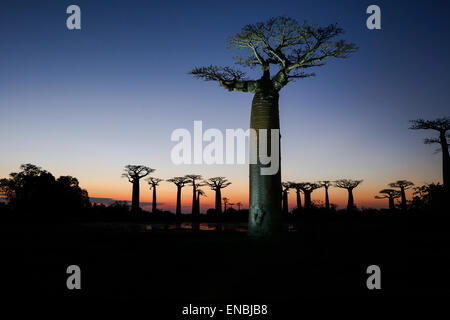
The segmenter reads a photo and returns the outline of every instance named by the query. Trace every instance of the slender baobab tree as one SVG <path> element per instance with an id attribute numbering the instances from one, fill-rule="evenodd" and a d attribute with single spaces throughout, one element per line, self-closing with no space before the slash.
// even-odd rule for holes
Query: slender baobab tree
<path id="1" fill-rule="evenodd" d="M 192 210 L 192 215 L 197 215 L 197 209 L 196 205 L 197 201 L 197 196 L 196 189 L 198 184 L 197 181 L 201 179 L 202 179 L 202 177 L 201 175 L 189 174 L 190 175 L 185 175 L 186 178 L 189 179 L 190 183 L 193 187 L 193 191 Z"/>
<path id="2" fill-rule="evenodd" d="M 224 204 L 224 213 L 226 213 L 227 207 L 228 202 L 229 204 L 229 199 L 227 197 L 223 197 L 222 199 Z"/>
<path id="3" fill-rule="evenodd" d="M 205 182 L 211 189 L 211 190 L 215 191 L 215 208 L 216 214 L 221 214 L 222 212 L 222 204 L 221 189 L 228 187 L 231 183 L 224 177 L 213 177 L 205 181 Z"/>
<path id="4" fill-rule="evenodd" d="M 319 182 L 320 186 L 325 188 L 325 206 L 326 210 L 329 210 L 330 208 L 329 198 L 328 191 L 329 187 L 333 185 L 332 184 L 331 181 L 326 180 L 320 181 Z"/>
<path id="5" fill-rule="evenodd" d="M 283 214 L 287 215 L 289 213 L 288 202 L 288 195 L 289 189 L 293 188 L 293 183 L 291 182 L 282 182 L 282 210 Z"/>
<path id="6" fill-rule="evenodd" d="M 348 200 L 347 209 L 348 211 L 352 211 L 355 209 L 353 193 L 353 189 L 357 187 L 364 180 L 362 180 L 341 179 L 336 181 L 335 181 L 334 185 L 339 188 L 347 189 L 348 193 Z"/>
<path id="7" fill-rule="evenodd" d="M 281 89 L 294 80 L 308 77 L 315 74 L 304 72 L 308 68 L 322 66 L 327 58 L 345 58 L 356 49 L 355 45 L 347 43 L 343 40 L 336 40 L 344 31 L 335 24 L 324 27 L 300 23 L 290 17 L 276 17 L 267 21 L 246 26 L 229 40 L 231 47 L 247 51 L 235 59 L 238 64 L 248 67 L 259 67 L 262 75 L 259 79 L 249 80 L 243 71 L 229 67 L 208 66 L 195 68 L 190 72 L 195 76 L 207 81 L 215 81 L 229 91 L 249 92 L 254 94 L 252 103 L 250 127 L 257 134 L 250 144 L 250 154 L 258 155 L 261 144 L 273 153 L 271 140 L 272 132 L 265 135 L 261 134 L 260 130 L 276 130 L 278 149 L 280 144 L 279 125 L 279 93 Z M 257 237 L 267 236 L 280 229 L 281 194 L 281 170 L 271 175 L 263 175 L 260 170 L 268 167 L 272 164 L 263 163 L 258 160 L 256 164 L 250 164 L 249 221 L 249 235 Z"/>
<path id="8" fill-rule="evenodd" d="M 175 184 L 177 188 L 177 196 L 176 209 L 176 213 L 177 217 L 180 217 L 181 213 L 181 191 L 184 186 L 189 182 L 189 179 L 185 177 L 176 177 L 166 180 Z"/>
<path id="9" fill-rule="evenodd" d="M 301 195 L 300 194 L 302 185 L 299 183 L 293 183 L 292 187 L 296 190 L 296 195 L 297 209 L 300 210 L 302 209 L 301 199 Z"/>
<path id="10" fill-rule="evenodd" d="M 242 210 L 241 209 L 242 203 L 241 202 L 237 202 L 236 204 L 238 208 L 238 211 Z"/>
<path id="11" fill-rule="evenodd" d="M 152 209 L 152 213 L 156 213 L 157 209 L 156 190 L 156 188 L 163 179 L 153 177 L 149 177 L 145 180 L 147 181 L 149 185 L 149 189 L 153 191 Z"/>
<path id="12" fill-rule="evenodd" d="M 315 190 L 322 187 L 321 186 L 321 185 L 317 183 L 304 182 L 298 184 L 300 189 L 303 191 L 304 195 L 304 206 L 305 210 L 308 210 L 312 208 L 311 193 Z"/>
<path id="13" fill-rule="evenodd" d="M 406 210 L 407 202 L 406 197 L 405 190 L 412 188 L 414 185 L 415 184 L 410 181 L 406 180 L 399 180 L 388 185 L 393 188 L 398 188 L 400 189 L 401 201 L 401 206 L 402 210 Z"/>
<path id="14" fill-rule="evenodd" d="M 132 202 L 131 211 L 135 213 L 139 211 L 139 198 L 140 184 L 140 180 L 149 174 L 155 171 L 155 169 L 150 168 L 146 166 L 140 165 L 126 165 L 124 169 L 125 172 L 122 175 L 122 177 L 126 177 L 132 185 Z"/>
<path id="15" fill-rule="evenodd" d="M 414 130 L 418 130 L 422 129 L 427 130 L 434 130 L 439 132 L 439 138 L 429 138 L 424 140 L 424 144 L 440 144 L 442 153 L 443 177 L 443 183 L 444 187 L 448 192 L 450 189 L 450 158 L 448 149 L 449 145 L 447 139 L 450 135 L 446 132 L 450 129 L 450 117 L 443 117 L 432 121 L 428 120 L 419 119 L 410 121 L 411 125 L 410 129 Z"/>
<path id="16" fill-rule="evenodd" d="M 395 210 L 395 206 L 394 199 L 400 198 L 401 194 L 400 191 L 392 189 L 383 189 L 378 192 L 383 195 L 378 196 L 378 195 L 374 197 L 377 199 L 388 199 L 389 209 L 391 210 Z"/>
<path id="17" fill-rule="evenodd" d="M 201 189 L 200 190 L 199 185 L 197 185 L 197 191 L 196 189 L 197 194 L 197 198 L 196 202 L 197 200 L 196 206 L 197 214 L 200 214 L 200 197 L 202 196 L 206 197 L 206 196 L 205 192 Z"/>

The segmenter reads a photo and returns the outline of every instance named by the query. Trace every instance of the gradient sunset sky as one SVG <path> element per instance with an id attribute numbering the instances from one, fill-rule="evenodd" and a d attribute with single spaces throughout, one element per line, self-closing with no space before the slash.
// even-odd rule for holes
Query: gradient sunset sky
<path id="1" fill-rule="evenodd" d="M 386 207 L 387 201 L 375 200 L 374 195 L 388 183 L 400 179 L 407 179 L 419 184 L 441 181 L 441 153 L 434 153 L 435 147 L 422 144 L 422 139 L 434 133 L 408 130 L 409 120 L 419 118 L 431 119 L 449 115 L 450 85 L 450 25 L 448 1 L 211 1 L 97 1 L 79 0 L 37 1 L 5 0 L 0 2 L 0 177 L 5 177 L 24 163 L 36 164 L 56 175 L 74 175 L 93 197 L 131 200 L 131 184 L 120 175 L 126 164 L 144 164 L 156 169 L 154 176 L 164 178 L 194 173 L 207 177 L 226 176 L 233 184 L 222 192 L 234 203 L 239 201 L 248 206 L 248 165 L 173 165 L 169 154 L 174 144 L 169 137 L 176 128 L 193 129 L 193 120 L 202 120 L 204 129 L 248 128 L 252 94 L 225 91 L 215 83 L 197 80 L 187 73 L 195 66 L 233 64 L 232 57 L 239 53 L 227 49 L 227 39 L 246 25 L 280 15 L 288 15 L 298 20 L 324 25 L 337 22 L 346 32 L 343 38 L 358 45 L 359 50 L 348 59 L 331 61 L 314 71 L 317 76 L 290 84 L 280 92 L 280 112 L 282 143 L 282 180 L 304 181 L 331 180 L 342 178 L 365 179 L 355 191 L 356 204 L 360 207 Z M 66 27 L 66 8 L 72 4 L 80 5 L 82 14 L 82 31 L 69 31 Z M 161 208 L 173 209 L 177 190 L 173 184 L 163 182 L 158 191 Z M 382 30 L 367 30 L 365 9 L 373 3 L 381 6 Z M 346 190 L 331 188 L 330 193 L 331 202 L 343 207 L 346 201 Z M 202 211 L 213 206 L 214 196 L 205 186 L 207 197 L 202 199 Z M 182 195 L 185 212 L 191 204 L 191 188 L 185 187 Z M 141 202 L 151 202 L 151 191 L 141 182 Z M 323 189 L 313 192 L 313 200 L 323 200 Z M 295 196 L 292 192 L 289 205 L 295 206 Z"/>

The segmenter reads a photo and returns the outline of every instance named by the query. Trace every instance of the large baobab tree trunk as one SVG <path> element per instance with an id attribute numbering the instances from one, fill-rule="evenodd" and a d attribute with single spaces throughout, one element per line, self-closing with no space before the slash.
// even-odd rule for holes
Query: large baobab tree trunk
<path id="1" fill-rule="evenodd" d="M 284 190 L 282 194 L 283 194 L 282 205 L 282 210 L 283 214 L 287 215 L 288 213 L 288 194 L 287 190 Z"/>
<path id="2" fill-rule="evenodd" d="M 200 195 L 201 194 L 197 193 L 196 206 L 196 214 L 198 214 L 199 216 L 200 212 Z"/>
<path id="3" fill-rule="evenodd" d="M 391 210 L 395 210 L 394 198 L 393 197 L 389 197 L 389 209 Z"/>
<path id="4" fill-rule="evenodd" d="M 196 187 L 194 182 L 193 188 L 193 192 L 192 209 L 192 214 L 193 216 L 196 215 L 197 212 L 196 207 L 197 202 L 196 195 L 197 191 L 196 193 Z"/>
<path id="5" fill-rule="evenodd" d="M 139 180 L 135 181 L 133 181 L 132 186 L 132 212 L 137 212 L 139 209 L 139 194 L 140 190 L 139 189 L 140 187 Z"/>
<path id="6" fill-rule="evenodd" d="M 257 164 L 250 164 L 250 188 L 249 192 L 250 196 L 249 203 L 250 208 L 248 229 L 250 236 L 257 237 L 263 237 L 268 236 L 279 230 L 279 226 L 281 211 L 281 196 L 282 192 L 281 183 L 281 172 L 280 167 L 274 175 L 261 175 L 261 168 L 271 166 L 261 164 L 258 157 Z M 273 88 L 266 90 L 260 90 L 256 92 L 252 102 L 250 128 L 255 129 L 257 137 L 253 143 L 250 143 L 250 153 L 256 149 L 256 154 L 259 154 L 259 149 L 261 142 L 259 139 L 259 129 L 277 129 L 279 130 L 280 126 L 279 121 L 279 107 L 278 103 L 279 95 Z M 271 134 L 268 130 L 267 135 L 267 150 L 271 150 L 270 138 Z"/>
<path id="7" fill-rule="evenodd" d="M 180 217 L 181 215 L 181 191 L 182 187 L 181 186 L 177 186 L 177 195 L 176 212 L 176 216 Z"/>
<path id="8" fill-rule="evenodd" d="M 157 208 L 156 195 L 156 186 L 153 186 L 153 193 L 152 208 L 152 213 L 156 213 Z"/>
<path id="9" fill-rule="evenodd" d="M 402 210 L 406 210 L 407 205 L 406 204 L 406 199 L 405 188 L 403 187 L 400 188 L 401 198 L 401 206 Z"/>
<path id="10" fill-rule="evenodd" d="M 301 201 L 300 190 L 296 190 L 296 195 L 297 205 L 297 209 L 300 210 L 301 210 L 302 206 L 301 205 Z"/>
<path id="11" fill-rule="evenodd" d="M 444 186 L 447 191 L 450 189 L 450 158 L 449 154 L 447 141 L 445 133 L 441 131 L 440 134 L 440 142 L 442 151 L 443 161 L 443 182 Z"/>
<path id="12" fill-rule="evenodd" d="M 305 210 L 307 210 L 311 209 L 312 205 L 311 204 L 311 192 L 310 190 L 306 190 L 306 192 L 304 189 L 304 196 L 305 200 L 304 198 L 305 205 L 304 203 Z"/>
<path id="13" fill-rule="evenodd" d="M 219 188 L 218 187 L 215 191 L 215 206 L 216 214 L 222 214 L 222 210 L 221 201 L 222 201 L 221 194 L 221 189 Z"/>
<path id="14" fill-rule="evenodd" d="M 353 193 L 353 189 L 349 188 L 347 189 L 348 191 L 348 202 L 347 209 L 348 211 L 352 211 L 354 208 L 354 202 Z"/>
<path id="15" fill-rule="evenodd" d="M 328 192 L 328 188 L 325 188 L 325 206 L 326 210 L 329 210 L 330 209 L 329 198 Z"/>

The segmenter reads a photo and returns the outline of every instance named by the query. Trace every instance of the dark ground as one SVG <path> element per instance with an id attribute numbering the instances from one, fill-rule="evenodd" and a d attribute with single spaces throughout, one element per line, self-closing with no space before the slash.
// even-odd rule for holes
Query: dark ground
<path id="1" fill-rule="evenodd" d="M 181 305 L 190 303 L 201 305 L 214 303 L 265 304 L 281 305 L 296 307 L 291 303 L 308 298 L 324 298 L 352 296 L 418 296 L 448 295 L 450 291 L 448 284 L 449 256 L 448 219 L 442 217 L 424 217 L 387 214 L 381 216 L 335 217 L 315 217 L 303 218 L 298 221 L 298 232 L 286 232 L 278 240 L 261 242 L 250 241 L 243 232 L 229 232 L 176 230 L 143 232 L 117 231 L 101 226 L 71 225 L 1 224 L 0 248 L 2 253 L 3 280 L 1 289 L 8 300 L 24 301 L 40 299 L 51 301 L 62 299 L 69 301 L 94 301 L 105 298 L 134 301 L 141 300 L 149 307 L 159 308 L 169 305 L 172 313 L 181 317 Z M 73 264 L 81 267 L 82 289 L 69 291 L 66 286 L 66 267 Z M 366 268 L 373 264 L 381 267 L 381 290 L 368 290 L 366 286 Z"/>

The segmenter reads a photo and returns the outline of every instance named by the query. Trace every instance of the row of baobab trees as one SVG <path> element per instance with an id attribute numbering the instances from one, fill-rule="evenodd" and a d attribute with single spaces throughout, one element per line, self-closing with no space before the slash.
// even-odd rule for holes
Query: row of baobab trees
<path id="1" fill-rule="evenodd" d="M 288 211 L 288 193 L 290 189 L 294 189 L 296 193 L 297 209 L 302 209 L 302 206 L 300 193 L 304 193 L 304 209 L 308 210 L 312 208 L 311 194 L 315 190 L 321 188 L 325 188 L 325 209 L 330 211 L 329 187 L 335 187 L 345 189 L 348 191 L 347 211 L 351 211 L 355 209 L 353 190 L 362 183 L 363 180 L 340 179 L 335 181 L 331 181 L 327 180 L 315 182 L 304 182 L 300 183 L 292 182 L 282 182 L 282 212 L 287 215 Z M 395 209 L 394 199 L 401 198 L 401 208 L 406 211 L 407 203 L 405 190 L 410 189 L 414 184 L 407 180 L 398 180 L 389 184 L 392 189 L 382 189 L 379 196 L 375 196 L 376 199 L 383 199 L 387 198 L 389 202 L 389 209 Z"/>
<path id="2" fill-rule="evenodd" d="M 222 198 L 222 194 L 221 190 L 229 186 L 232 183 L 224 177 L 213 177 L 205 180 L 201 175 L 193 174 L 189 174 L 184 176 L 175 177 L 165 180 L 168 182 L 174 183 L 177 188 L 176 215 L 181 216 L 181 194 L 182 188 L 188 185 L 192 186 L 193 190 L 192 203 L 192 215 L 197 217 L 200 213 L 200 197 L 205 195 L 205 192 L 200 188 L 206 186 L 215 192 L 215 213 L 222 214 L 222 199 L 225 203 L 225 210 L 228 203 L 228 198 Z M 131 208 L 132 212 L 138 212 L 139 206 L 140 180 L 147 176 L 146 180 L 148 183 L 150 188 L 153 192 L 152 207 L 152 212 L 157 212 L 157 204 L 156 193 L 157 187 L 164 179 L 151 176 L 148 175 L 156 170 L 143 165 L 126 165 L 122 176 L 127 178 L 132 185 L 132 203 Z M 241 203 L 235 203 L 240 209 Z"/>
<path id="3" fill-rule="evenodd" d="M 340 179 L 335 181 L 326 180 L 315 182 L 300 182 L 300 183 L 288 181 L 282 183 L 282 212 L 288 215 L 288 193 L 291 188 L 296 191 L 297 209 L 311 210 L 312 206 L 311 195 L 314 190 L 321 188 L 325 188 L 325 209 L 330 210 L 329 187 L 345 188 L 348 192 L 347 210 L 351 211 L 355 209 L 353 190 L 362 183 L 363 180 Z M 181 194 L 182 188 L 188 185 L 192 186 L 193 193 L 192 200 L 192 215 L 196 216 L 200 214 L 200 197 L 206 194 L 200 187 L 206 186 L 215 192 L 215 211 L 218 215 L 222 213 L 222 201 L 224 201 L 224 212 L 228 203 L 228 198 L 222 198 L 222 190 L 232 183 L 224 177 L 213 177 L 205 180 L 201 175 L 193 174 L 189 174 L 184 176 L 175 177 L 165 180 L 168 182 L 174 183 L 177 188 L 176 213 L 177 217 L 181 215 Z M 132 185 L 132 212 L 139 211 L 140 180 L 145 177 L 153 193 L 152 206 L 152 212 L 157 212 L 157 187 L 164 179 L 151 176 L 148 175 L 156 170 L 142 165 L 126 165 L 122 176 L 127 178 Z M 401 197 L 401 207 L 406 210 L 406 196 L 405 191 L 415 185 L 411 182 L 406 180 L 399 180 L 388 185 L 393 189 L 384 189 L 380 191 L 381 196 L 376 196 L 377 199 L 388 198 L 390 210 L 395 208 L 394 200 Z M 304 204 L 302 207 L 301 192 L 304 196 Z M 242 203 L 237 203 L 239 210 Z"/>

